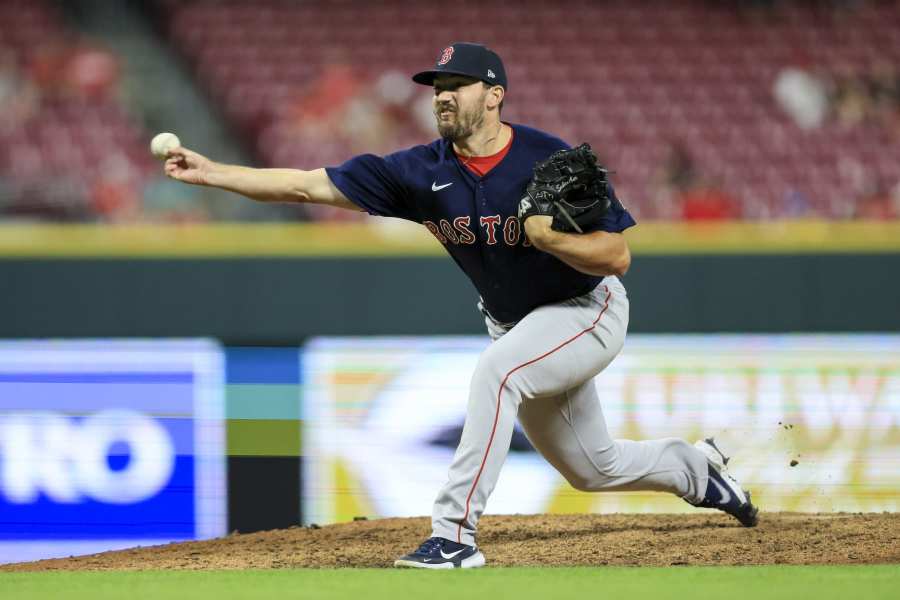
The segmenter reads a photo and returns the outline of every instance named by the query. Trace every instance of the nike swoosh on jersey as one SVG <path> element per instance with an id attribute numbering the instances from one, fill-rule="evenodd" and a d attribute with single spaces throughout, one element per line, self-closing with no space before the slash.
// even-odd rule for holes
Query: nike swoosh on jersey
<path id="1" fill-rule="evenodd" d="M 433 182 L 431 189 L 435 192 L 450 186 L 454 183 L 453 182 L 445 184 L 438 186 L 436 182 Z"/>
<path id="2" fill-rule="evenodd" d="M 721 494 L 722 498 L 719 503 L 723 505 L 728 504 L 731 500 L 731 493 L 721 484 L 716 480 L 714 478 L 710 478 L 709 482 L 710 481 L 716 485 L 719 490 Z"/>
<path id="3" fill-rule="evenodd" d="M 448 554 L 444 553 L 443 549 L 440 552 L 441 556 L 445 559 L 451 559 L 459 554 L 465 550 L 466 549 L 462 549 L 455 552 Z"/>

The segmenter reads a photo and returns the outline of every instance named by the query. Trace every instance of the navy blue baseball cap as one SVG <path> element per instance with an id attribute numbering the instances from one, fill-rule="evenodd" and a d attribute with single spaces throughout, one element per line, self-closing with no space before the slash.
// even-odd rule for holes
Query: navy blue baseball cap
<path id="1" fill-rule="evenodd" d="M 444 49 L 436 62 L 434 69 L 425 71 L 415 74 L 412 78 L 414 82 L 429 86 L 433 85 L 435 76 L 441 73 L 468 76 L 485 82 L 492 85 L 500 85 L 506 90 L 508 86 L 505 70 L 499 55 L 488 47 L 480 44 L 464 42 L 455 42 Z"/>

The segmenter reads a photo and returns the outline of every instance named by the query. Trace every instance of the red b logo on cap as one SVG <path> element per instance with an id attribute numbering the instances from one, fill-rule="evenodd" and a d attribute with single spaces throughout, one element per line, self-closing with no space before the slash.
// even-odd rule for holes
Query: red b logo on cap
<path id="1" fill-rule="evenodd" d="M 443 50 L 442 55 L 437 64 L 439 66 L 447 64 L 451 60 L 454 50 L 454 46 L 449 46 Z"/>

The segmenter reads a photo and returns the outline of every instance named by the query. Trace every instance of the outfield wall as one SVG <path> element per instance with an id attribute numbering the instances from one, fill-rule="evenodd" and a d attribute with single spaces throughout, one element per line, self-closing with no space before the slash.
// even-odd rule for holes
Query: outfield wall
<path id="1" fill-rule="evenodd" d="M 229 344 L 294 344 L 313 335 L 417 335 L 481 333 L 483 326 L 474 305 L 478 295 L 451 260 L 441 257 L 379 258 L 349 258 L 183 259 L 0 259 L 0 280 L 6 283 L 0 302 L 0 337 L 189 336 L 215 337 Z M 863 255 L 719 256 L 637 256 L 625 280 L 631 303 L 631 332 L 681 332 L 900 331 L 900 254 L 867 254 Z"/>
<path id="2" fill-rule="evenodd" d="M 0 337 L 193 336 L 214 337 L 228 344 L 292 345 L 315 335 L 399 335 L 474 334 L 483 332 L 473 287 L 424 228 L 391 219 L 371 220 L 365 225 L 283 225 L 175 227 L 0 226 Z M 900 331 L 900 222 L 798 223 L 643 224 L 627 233 L 635 258 L 624 281 L 631 299 L 631 332 L 731 332 Z"/>
<path id="3" fill-rule="evenodd" d="M 213 336 L 227 344 L 292 345 L 315 335 L 421 335 L 482 333 L 474 288 L 424 228 L 394 219 L 371 219 L 365 224 L 167 226 L 0 226 L 0 338 L 128 336 Z M 634 259 L 625 281 L 631 301 L 631 331 L 653 333 L 870 331 L 900 331 L 900 222 L 795 222 L 702 224 L 648 223 L 628 231 Z"/>
<path id="4" fill-rule="evenodd" d="M 227 529 L 249 531 L 289 526 L 303 519 L 382 513 L 366 509 L 372 495 L 343 496 L 318 517 L 311 504 L 301 511 L 300 492 L 309 485 L 303 411 L 312 404 L 302 399 L 299 345 L 316 336 L 476 334 L 484 341 L 481 319 L 474 309 L 475 291 L 436 241 L 416 230 L 363 226 L 112 227 L 0 226 L 0 338 L 119 338 L 200 337 L 225 346 Z M 631 296 L 631 333 L 704 333 L 871 332 L 876 334 L 900 331 L 900 223 L 802 223 L 683 226 L 642 225 L 629 236 L 635 259 L 625 282 Z M 813 472 L 805 454 L 801 469 L 783 468 L 789 450 L 833 448 L 855 444 L 875 430 L 896 449 L 896 377 L 881 369 L 872 380 L 864 369 L 848 370 L 821 373 L 833 385 L 798 397 L 826 400 L 820 413 L 806 411 L 802 415 L 844 415 L 835 422 L 845 432 L 833 440 L 834 427 L 812 420 L 813 432 L 780 430 L 772 412 L 765 424 L 771 432 L 800 445 L 782 449 L 780 474 L 805 475 Z M 559 501 L 548 504 L 555 510 L 596 510 L 586 499 L 555 483 Z M 886 468 L 883 459 L 849 454 L 821 457 L 818 463 Z M 896 483 L 883 490 L 869 488 L 858 504 L 846 502 L 839 507 L 873 508 L 878 498 L 896 501 Z M 783 497 L 782 508 L 831 510 L 839 505 L 808 505 L 801 494 Z M 674 398 L 691 373 L 663 376 L 660 385 Z M 347 485 L 359 485 L 354 466 L 340 465 L 329 474 Z M 645 423 L 647 404 L 632 412 L 628 401 L 622 407 L 623 422 Z M 889 400 L 866 400 L 873 380 L 879 390 L 894 390 Z M 763 374 L 735 379 L 756 386 L 771 380 Z M 794 407 L 784 405 L 791 424 L 803 422 Z M 749 394 L 740 402 L 757 411 L 759 401 Z M 851 486 L 869 481 L 845 470 Z M 846 422 L 858 417 L 874 426 L 859 428 Z M 887 433 L 877 428 L 886 413 L 891 424 Z M 462 386 L 467 376 L 459 370 L 452 377 Z M 845 380 L 850 382 L 849 397 L 840 390 Z M 840 411 L 849 401 L 860 410 Z M 703 410 L 697 418 L 719 413 Z M 685 429 L 684 435 L 707 433 Z M 233 348 L 244 345 L 276 348 Z"/>

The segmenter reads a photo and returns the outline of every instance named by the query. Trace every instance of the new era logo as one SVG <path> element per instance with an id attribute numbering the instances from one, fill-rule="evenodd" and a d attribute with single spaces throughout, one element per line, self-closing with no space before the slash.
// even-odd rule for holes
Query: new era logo
<path id="1" fill-rule="evenodd" d="M 496 76 L 492 70 L 490 69 L 488 69 L 487 74 L 487 76 L 491 78 L 495 78 Z"/>

